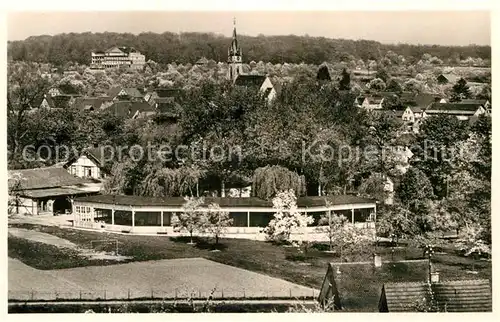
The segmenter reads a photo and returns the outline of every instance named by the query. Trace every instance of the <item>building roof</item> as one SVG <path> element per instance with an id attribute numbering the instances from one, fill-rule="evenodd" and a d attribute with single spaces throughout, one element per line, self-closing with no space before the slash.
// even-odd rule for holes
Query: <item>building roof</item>
<path id="1" fill-rule="evenodd" d="M 72 188 L 61 187 L 63 188 L 50 188 L 42 189 L 26 190 L 22 190 L 22 196 L 33 198 L 38 199 L 36 198 L 41 198 L 61 196 L 69 196 L 82 195 L 89 194 L 89 191 Z"/>
<path id="2" fill-rule="evenodd" d="M 16 173 L 19 173 L 22 179 L 20 186 L 20 190 L 44 189 L 49 188 L 55 188 L 59 187 L 81 185 L 89 182 L 89 181 L 72 175 L 64 168 L 47 167 L 45 168 L 41 168 L 17 170 L 9 170 L 9 175 Z M 10 187 L 17 183 L 10 179 L 8 183 Z"/>
<path id="3" fill-rule="evenodd" d="M 441 114 L 464 115 L 473 115 L 481 106 L 480 104 L 476 104 L 454 103 L 433 103 L 424 111 L 428 114 Z"/>
<path id="4" fill-rule="evenodd" d="M 155 103 L 154 106 L 157 112 L 166 115 L 168 114 L 170 116 L 175 117 L 179 116 L 182 110 L 180 104 L 176 102 L 174 97 L 167 97 L 165 98 L 159 98 L 155 99 Z"/>
<path id="5" fill-rule="evenodd" d="M 264 82 L 267 77 L 268 76 L 262 75 L 240 75 L 242 74 L 238 75 L 234 82 L 234 85 L 239 86 L 255 86 L 260 88 Z"/>
<path id="6" fill-rule="evenodd" d="M 116 116 L 127 118 L 128 117 L 132 117 L 139 113 L 154 114 L 155 112 L 154 108 L 146 102 L 121 101 L 118 101 L 106 108 L 108 110 L 112 112 Z"/>
<path id="7" fill-rule="evenodd" d="M 54 96 L 46 95 L 45 99 L 51 109 L 66 109 L 69 107 L 69 103 L 72 98 L 72 96 L 68 95 L 62 95 Z"/>
<path id="8" fill-rule="evenodd" d="M 181 207 L 185 202 L 184 197 L 153 197 L 141 196 L 119 195 L 99 195 L 80 198 L 77 201 L 101 203 L 113 203 L 122 205 L 141 206 L 164 206 Z M 325 206 L 325 199 L 329 200 L 334 205 L 370 203 L 376 203 L 373 200 L 349 195 L 340 195 L 342 196 L 319 197 L 299 197 L 296 204 L 300 207 L 318 207 Z M 242 198 L 220 197 L 204 197 L 205 205 L 212 203 L 216 203 L 223 207 L 274 207 L 271 201 L 266 200 L 255 197 Z"/>
<path id="9" fill-rule="evenodd" d="M 74 107 L 80 110 L 88 110 L 92 109 L 95 110 L 99 110 L 103 104 L 103 103 L 112 101 L 111 97 L 105 96 L 101 96 L 103 97 L 80 97 L 76 98 L 74 103 L 73 106 Z"/>
<path id="10" fill-rule="evenodd" d="M 414 102 L 413 102 L 409 105 L 416 106 L 417 106 L 423 109 L 427 108 L 430 104 L 441 101 L 439 100 L 442 98 L 438 95 L 427 93 L 420 93 L 415 96 Z"/>
<path id="11" fill-rule="evenodd" d="M 421 282 L 403 282 L 401 283 L 388 283 L 383 285 L 379 305 L 379 311 L 384 312 L 410 312 L 417 311 L 417 307 L 419 303 L 428 303 L 430 300 L 430 295 L 429 284 Z"/>
<path id="12" fill-rule="evenodd" d="M 209 62 L 208 59 L 205 57 L 203 57 L 199 59 L 196 62 L 196 64 L 201 65 L 209 64 L 207 63 Z"/>
<path id="13" fill-rule="evenodd" d="M 459 102 L 457 103 L 462 104 L 479 104 L 483 106 L 487 104 L 488 102 L 488 100 L 486 99 L 463 99 Z"/>
<path id="14" fill-rule="evenodd" d="M 445 281 L 438 283 L 429 284 L 425 282 L 411 283 L 406 282 L 400 283 L 386 283 L 382 288 L 381 297 L 379 303 L 379 310 L 383 312 L 407 312 L 416 311 L 419 303 L 423 304 L 424 302 L 431 303 L 431 290 L 438 310 L 446 312 L 492 312 L 492 298 L 490 280 L 456 280 L 454 281 Z"/>
<path id="15" fill-rule="evenodd" d="M 127 88 L 117 87 L 113 87 L 108 91 L 108 95 L 106 95 L 114 99 L 123 89 L 127 94 L 127 95 L 133 98 L 143 98 L 143 94 L 136 88 Z"/>
<path id="16" fill-rule="evenodd" d="M 366 99 L 368 99 L 369 104 L 380 104 L 384 98 L 383 96 L 378 96 L 372 95 L 374 96 L 367 96 Z"/>
<path id="17" fill-rule="evenodd" d="M 445 80 L 449 83 L 455 83 L 461 78 L 453 74 L 442 74 L 438 76 L 438 80 L 441 79 L 441 80 Z"/>

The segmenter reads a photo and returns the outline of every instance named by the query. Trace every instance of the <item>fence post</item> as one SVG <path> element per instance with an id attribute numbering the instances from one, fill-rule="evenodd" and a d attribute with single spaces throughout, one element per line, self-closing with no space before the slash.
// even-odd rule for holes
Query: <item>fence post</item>
<path id="1" fill-rule="evenodd" d="M 82 292 L 80 288 L 79 293 L 79 299 L 82 300 Z"/>
<path id="2" fill-rule="evenodd" d="M 152 288 L 151 293 L 151 299 L 154 299 L 154 292 Z"/>
<path id="3" fill-rule="evenodd" d="M 130 301 L 130 289 L 128 289 L 128 298 Z"/>
<path id="4" fill-rule="evenodd" d="M 177 299 L 177 287 L 175 290 L 175 299 Z"/>
<path id="5" fill-rule="evenodd" d="M 224 298 L 224 294 L 223 289 L 221 289 L 221 294 L 223 300 Z"/>
<path id="6" fill-rule="evenodd" d="M 246 298 L 245 288 L 244 290 L 243 288 L 243 298 Z"/>
<path id="7" fill-rule="evenodd" d="M 199 290 L 199 298 L 201 298 L 201 290 Z"/>
<path id="8" fill-rule="evenodd" d="M 292 298 L 292 290 L 290 287 L 289 292 L 290 298 Z"/>
<path id="9" fill-rule="evenodd" d="M 106 300 L 106 290 L 104 290 L 104 300 Z"/>
<path id="10" fill-rule="evenodd" d="M 31 300 L 34 300 L 34 292 L 35 291 L 31 290 Z"/>

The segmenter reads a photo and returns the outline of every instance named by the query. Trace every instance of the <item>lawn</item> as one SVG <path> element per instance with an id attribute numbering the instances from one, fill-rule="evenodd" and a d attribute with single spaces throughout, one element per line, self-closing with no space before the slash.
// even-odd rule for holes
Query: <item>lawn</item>
<path id="1" fill-rule="evenodd" d="M 312 247 L 305 255 L 299 253 L 295 248 L 275 245 L 265 242 L 240 239 L 221 239 L 222 249 L 217 252 L 212 252 L 212 246 L 208 241 L 196 239 L 197 245 L 187 245 L 187 238 L 172 238 L 164 236 L 145 236 L 123 235 L 67 229 L 51 226 L 44 226 L 24 224 L 11 225 L 28 229 L 34 229 L 66 239 L 78 245 L 88 248 L 91 240 L 111 238 L 119 240 L 119 254 L 132 257 L 131 261 L 140 261 L 166 259 L 199 257 L 279 278 L 302 285 L 317 288 L 321 286 L 329 262 L 337 262 L 338 258 L 332 254 L 322 251 L 320 246 Z M 339 290 L 343 296 L 343 304 L 362 311 L 373 311 L 373 304 L 380 294 L 382 283 L 387 282 L 415 280 L 426 280 L 427 266 L 423 263 L 403 263 L 393 264 L 385 263 L 381 270 L 373 271 L 371 265 L 362 265 L 357 268 L 353 265 L 342 265 L 343 274 L 339 282 Z M 475 267 L 478 275 L 472 275 L 467 272 L 472 266 L 472 259 L 461 257 L 451 253 L 446 254 L 435 254 L 433 262 L 435 267 L 440 271 L 442 280 L 453 279 L 491 278 L 491 262 L 477 261 Z M 422 258 L 422 251 L 414 248 L 396 248 L 393 254 L 391 248 L 383 247 L 376 247 L 360 257 L 349 257 L 351 261 L 370 258 L 370 252 L 374 251 L 382 255 L 383 261 Z M 92 265 L 96 264 L 79 261 L 75 261 L 74 267 Z M 28 259 L 16 254 L 18 259 L 26 263 Z M 56 260 L 52 268 L 58 268 Z M 113 246 L 109 245 L 109 251 L 113 251 Z M 9 243 L 9 257 L 12 251 Z M 361 297 L 368 300 L 359 302 Z M 112 264 L 104 261 L 103 265 Z"/>

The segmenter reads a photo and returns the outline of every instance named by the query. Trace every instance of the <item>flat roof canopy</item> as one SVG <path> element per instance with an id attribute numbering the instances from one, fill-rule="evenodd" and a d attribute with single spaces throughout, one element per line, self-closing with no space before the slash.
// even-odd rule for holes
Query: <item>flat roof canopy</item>
<path id="1" fill-rule="evenodd" d="M 154 197 L 140 196 L 118 195 L 95 195 L 91 196 L 78 197 L 73 200 L 76 202 L 113 205 L 145 207 L 182 207 L 185 202 L 184 197 Z M 313 196 L 299 197 L 297 200 L 297 206 L 300 208 L 326 207 L 327 201 L 333 206 L 350 205 L 371 205 L 375 206 L 376 200 L 350 195 L 340 195 L 338 196 Z M 204 197 L 204 207 L 212 203 L 216 203 L 223 208 L 272 208 L 274 204 L 270 201 L 254 197 Z"/>

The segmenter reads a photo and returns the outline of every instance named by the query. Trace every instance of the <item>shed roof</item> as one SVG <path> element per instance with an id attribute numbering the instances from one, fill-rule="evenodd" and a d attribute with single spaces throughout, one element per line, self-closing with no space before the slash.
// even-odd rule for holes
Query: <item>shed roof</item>
<path id="1" fill-rule="evenodd" d="M 80 189 L 61 187 L 63 188 L 52 188 L 42 189 L 26 190 L 22 190 L 22 196 L 33 198 L 41 198 L 61 196 L 72 196 L 89 194 L 89 191 L 81 190 Z"/>
<path id="2" fill-rule="evenodd" d="M 129 96 L 135 98 L 142 98 L 143 96 L 140 91 L 136 88 L 127 88 L 117 87 L 113 87 L 108 91 L 108 95 L 106 96 L 110 96 L 111 98 L 115 98 L 123 89 L 127 94 Z"/>

